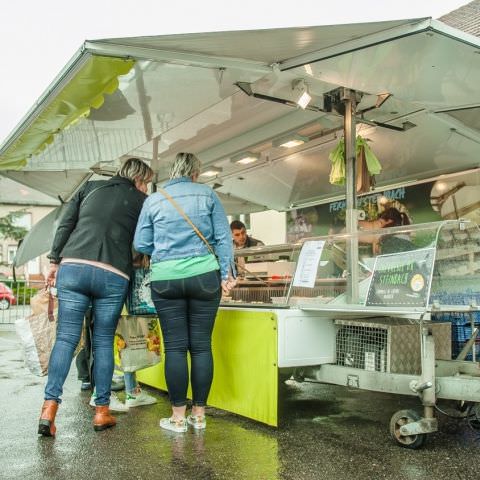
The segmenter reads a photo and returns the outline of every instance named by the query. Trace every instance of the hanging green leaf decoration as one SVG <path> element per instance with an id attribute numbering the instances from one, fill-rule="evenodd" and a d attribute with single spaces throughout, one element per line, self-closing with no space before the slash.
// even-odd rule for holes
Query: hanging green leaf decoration
<path id="1" fill-rule="evenodd" d="M 358 156 L 362 147 L 364 148 L 365 157 L 368 171 L 370 175 L 377 175 L 381 173 L 382 168 L 380 163 L 368 144 L 368 141 L 359 135 L 356 138 L 356 155 Z"/>
<path id="2" fill-rule="evenodd" d="M 344 138 L 342 137 L 333 151 L 329 153 L 329 158 L 332 163 L 329 180 L 331 184 L 336 185 L 345 185 L 345 176 L 346 176 L 344 155 L 345 147 Z"/>
<path id="3" fill-rule="evenodd" d="M 329 182 L 334 185 L 344 185 L 345 183 L 346 172 L 345 163 L 345 142 L 343 136 L 334 149 L 330 152 L 329 156 L 332 166 L 329 178 Z M 356 157 L 360 154 L 362 147 L 364 150 L 366 163 L 368 171 L 370 175 L 377 175 L 381 172 L 382 168 L 380 163 L 368 144 L 368 141 L 359 135 L 356 136 Z"/>

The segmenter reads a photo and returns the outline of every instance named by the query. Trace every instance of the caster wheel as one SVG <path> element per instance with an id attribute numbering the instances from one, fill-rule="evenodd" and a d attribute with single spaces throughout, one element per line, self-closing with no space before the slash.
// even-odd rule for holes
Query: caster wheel
<path id="1" fill-rule="evenodd" d="M 470 405 L 469 406 L 467 410 L 468 415 L 467 418 L 470 425 L 474 430 L 480 431 L 480 403 L 474 403 Z"/>
<path id="2" fill-rule="evenodd" d="M 426 438 L 426 434 L 420 434 L 405 436 L 401 435 L 400 430 L 401 427 L 406 424 L 416 422 L 422 418 L 418 413 L 412 410 L 402 410 L 397 412 L 391 417 L 390 424 L 390 433 L 394 441 L 401 447 L 412 449 L 419 449 L 425 442 Z"/>

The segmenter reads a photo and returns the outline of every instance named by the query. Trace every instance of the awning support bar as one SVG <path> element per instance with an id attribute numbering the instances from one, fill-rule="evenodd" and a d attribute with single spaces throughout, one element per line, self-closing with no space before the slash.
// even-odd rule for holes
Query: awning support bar
<path id="1" fill-rule="evenodd" d="M 344 125 L 345 151 L 346 179 L 346 229 L 350 237 L 347 241 L 347 269 L 348 273 L 347 282 L 347 295 L 348 303 L 358 303 L 359 292 L 358 279 L 358 239 L 356 235 L 358 222 L 357 209 L 356 180 L 356 123 L 355 118 L 356 100 L 354 91 L 346 88 L 343 91 L 343 96 L 342 100 L 345 104 Z"/>

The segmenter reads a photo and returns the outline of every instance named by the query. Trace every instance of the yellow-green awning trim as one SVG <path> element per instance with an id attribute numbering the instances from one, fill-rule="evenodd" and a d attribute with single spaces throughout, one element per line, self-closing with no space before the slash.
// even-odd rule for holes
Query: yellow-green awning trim
<path id="1" fill-rule="evenodd" d="M 119 86 L 118 77 L 127 74 L 134 65 L 134 61 L 111 57 L 99 56 L 91 56 L 75 75 L 48 106 L 39 115 L 27 129 L 20 135 L 0 157 L 0 169 L 20 169 L 26 165 L 28 157 L 41 151 L 49 144 L 53 142 L 55 134 L 69 127 L 80 119 L 89 115 L 91 108 L 99 109 L 104 101 L 104 95 L 113 93 Z"/>

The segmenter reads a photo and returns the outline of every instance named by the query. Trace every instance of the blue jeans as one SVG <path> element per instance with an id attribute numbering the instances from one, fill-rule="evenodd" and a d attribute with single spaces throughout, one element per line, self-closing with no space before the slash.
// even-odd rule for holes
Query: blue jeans
<path id="1" fill-rule="evenodd" d="M 191 362 L 191 379 L 193 398 L 193 405 L 205 407 L 213 378 L 213 360 L 211 346 L 211 337 L 217 312 L 221 297 L 220 271 L 213 271 L 204 274 L 182 279 L 173 280 L 155 281 L 151 282 L 152 298 L 160 320 L 165 350 L 165 374 L 170 400 L 173 406 L 184 406 L 187 402 L 188 375 L 187 352 L 190 352 Z"/>
<path id="2" fill-rule="evenodd" d="M 113 351 L 113 345 L 114 335 L 125 299 L 129 281 L 119 275 L 100 268 L 85 264 L 65 263 L 60 266 L 57 274 L 56 283 L 59 301 L 57 333 L 55 344 L 52 351 L 49 363 L 47 384 L 45 390 L 45 400 L 54 400 L 60 403 L 64 383 L 69 371 L 74 351 L 80 339 L 82 326 L 85 313 L 91 304 L 94 321 L 93 328 L 92 346 L 94 362 L 93 372 L 96 388 L 96 405 L 108 405 L 110 400 L 110 389 L 114 366 Z"/>
<path id="3" fill-rule="evenodd" d="M 125 391 L 128 393 L 133 393 L 136 388 L 138 387 L 138 383 L 136 379 L 136 373 L 134 372 L 124 372 Z"/>

